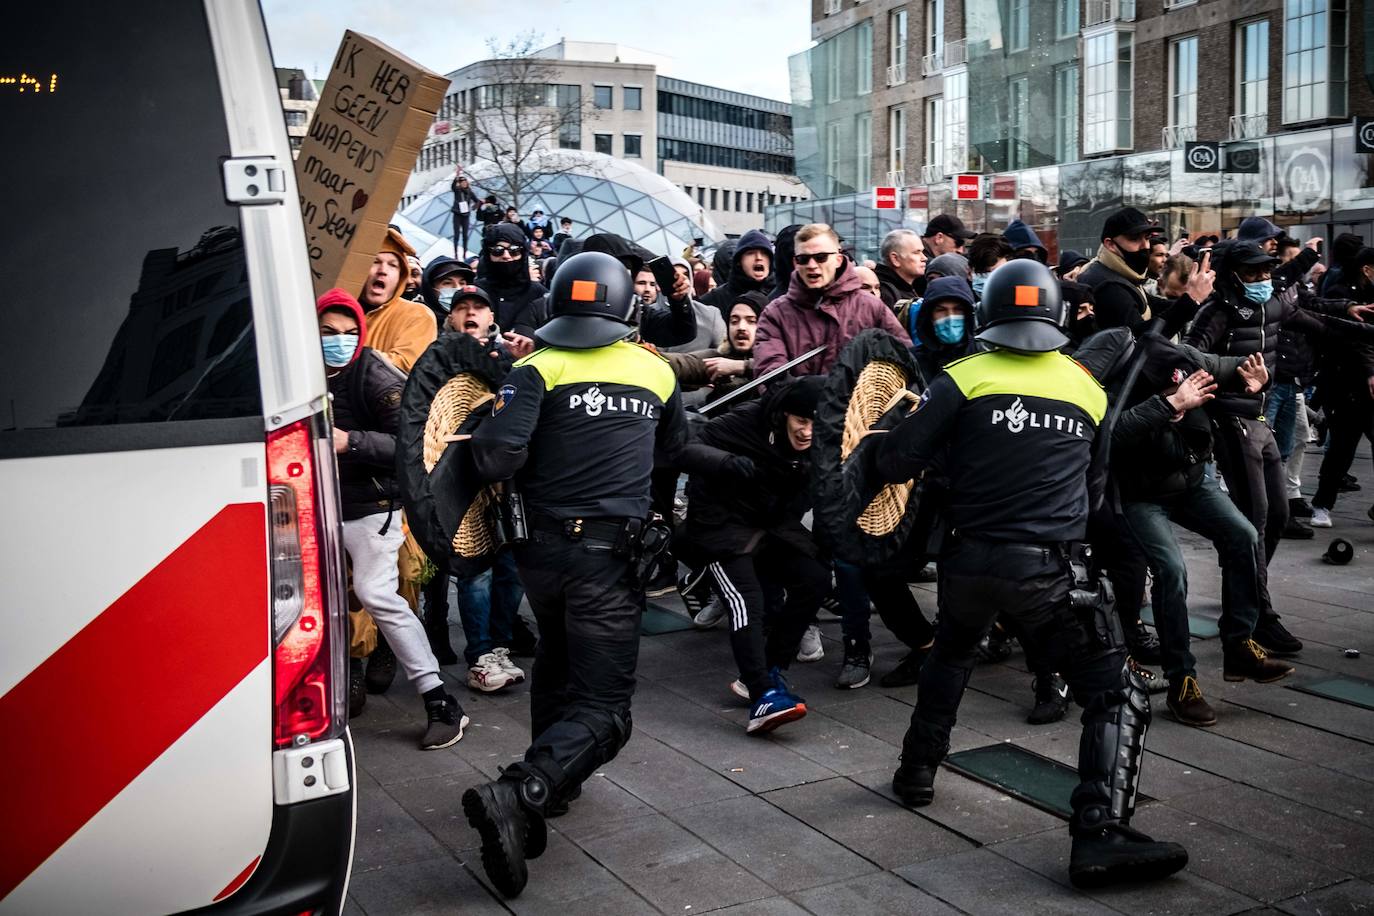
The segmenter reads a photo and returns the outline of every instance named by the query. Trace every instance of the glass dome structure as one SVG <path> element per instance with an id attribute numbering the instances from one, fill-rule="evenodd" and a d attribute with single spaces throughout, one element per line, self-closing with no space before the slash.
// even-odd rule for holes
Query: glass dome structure
<path id="1" fill-rule="evenodd" d="M 548 155 L 557 157 L 557 172 L 537 175 L 520 201 L 520 216 L 526 220 L 535 209 L 541 210 L 551 219 L 557 232 L 559 219 L 566 216 L 573 221 L 573 237 L 580 238 L 608 231 L 633 241 L 656 253 L 677 255 L 697 237 L 709 247 L 723 237 L 694 200 L 670 181 L 634 163 L 587 151 L 560 150 Z M 395 223 L 415 246 L 423 263 L 440 254 L 452 255 L 451 175 L 443 175 L 396 215 Z M 493 192 L 505 206 L 495 167 L 490 162 L 479 162 L 464 170 L 479 199 Z M 471 243 L 476 244 L 480 227 L 474 225 Z"/>

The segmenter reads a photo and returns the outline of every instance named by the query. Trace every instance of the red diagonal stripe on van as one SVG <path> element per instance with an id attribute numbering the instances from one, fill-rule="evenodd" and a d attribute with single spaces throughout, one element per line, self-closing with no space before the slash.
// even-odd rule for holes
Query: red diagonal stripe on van
<path id="1" fill-rule="evenodd" d="M 228 505 L 4 696 L 0 698 L 0 730 L 7 748 L 0 769 L 0 806 L 11 826 L 0 863 L 0 899 L 4 898 L 265 659 L 269 647 L 267 551 L 263 503 Z M 264 755 L 270 751 L 270 735 L 263 734 Z"/>

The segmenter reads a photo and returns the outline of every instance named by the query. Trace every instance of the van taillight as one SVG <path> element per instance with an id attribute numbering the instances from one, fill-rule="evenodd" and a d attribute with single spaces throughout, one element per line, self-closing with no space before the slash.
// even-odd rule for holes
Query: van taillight
<path id="1" fill-rule="evenodd" d="M 318 504 L 314 443 L 308 418 L 267 435 L 269 502 L 269 527 L 274 653 L 274 745 L 287 746 L 305 739 L 318 740 L 330 733 L 334 714 L 331 639 L 338 638 L 330 624 L 323 585 L 322 547 L 328 539 L 322 537 L 321 518 L 325 516 Z"/>

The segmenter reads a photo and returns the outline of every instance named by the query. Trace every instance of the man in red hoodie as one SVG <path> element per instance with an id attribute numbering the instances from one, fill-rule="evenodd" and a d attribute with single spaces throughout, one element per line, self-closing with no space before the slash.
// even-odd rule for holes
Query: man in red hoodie
<path id="1" fill-rule="evenodd" d="M 819 375 L 827 373 L 846 344 L 862 330 L 881 327 L 910 347 L 909 335 L 879 298 L 863 290 L 854 267 L 840 251 L 839 238 L 830 226 L 818 223 L 805 226 L 796 234 L 793 260 L 795 267 L 787 293 L 771 302 L 759 317 L 754 350 L 754 373 L 757 378 L 815 347 L 825 345 L 825 351 L 793 368 L 793 375 Z"/>

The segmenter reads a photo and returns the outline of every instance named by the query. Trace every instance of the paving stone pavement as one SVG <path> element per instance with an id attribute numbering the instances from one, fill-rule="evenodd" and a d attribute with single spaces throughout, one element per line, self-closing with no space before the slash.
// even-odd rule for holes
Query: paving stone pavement
<path id="1" fill-rule="evenodd" d="M 675 632 L 642 639 L 633 738 L 618 758 L 590 779 L 570 814 L 550 823 L 549 849 L 530 865 L 530 883 L 521 898 L 505 902 L 488 884 L 458 801 L 463 791 L 521 755 L 529 739 L 526 686 L 490 697 L 467 691 L 461 666 L 442 672 L 473 721 L 462 742 L 446 751 L 419 752 L 423 707 L 400 680 L 351 721 L 358 766 L 357 848 L 346 913 L 372 915 L 457 913 L 736 914 L 998 913 L 1339 914 L 1374 912 L 1374 711 L 1286 688 L 1338 674 L 1374 682 L 1374 524 L 1365 514 L 1374 496 L 1374 475 L 1366 447 L 1355 462 L 1364 490 L 1339 497 L 1333 528 L 1308 541 L 1283 541 L 1271 566 L 1270 587 L 1286 625 L 1307 644 L 1292 679 L 1273 685 L 1223 682 L 1218 640 L 1194 640 L 1202 688 L 1219 713 L 1216 728 L 1194 730 L 1170 720 L 1158 695 L 1140 789 L 1153 799 L 1137 810 L 1137 827 L 1189 847 L 1190 865 L 1163 883 L 1083 894 L 1067 884 L 1068 836 L 1064 820 L 944 769 L 934 804 L 915 813 L 896 804 L 888 786 L 916 688 L 881 689 L 876 680 L 899 660 L 903 650 L 875 620 L 874 682 L 854 692 L 831 687 L 840 659 L 839 621 L 823 622 L 826 659 L 792 666 L 792 680 L 812 711 L 806 718 L 762 739 L 745 736 L 746 707 L 727 691 L 734 674 L 725 630 Z M 1070 765 L 1077 759 L 1077 718 L 1041 728 L 1025 724 L 1031 682 L 1019 650 L 1005 663 L 976 669 L 954 735 L 954 751 L 1007 741 Z M 1219 571 L 1209 544 L 1184 534 L 1195 613 L 1219 614 Z M 1357 555 L 1348 567 L 1327 566 L 1318 559 L 1335 536 L 1351 540 Z M 921 606 L 933 615 L 934 586 L 916 586 Z M 1306 463 L 1310 494 L 1322 453 L 1313 448 Z M 463 640 L 451 596 L 454 646 Z M 1361 648 L 1362 658 L 1346 659 L 1344 648 Z"/>

